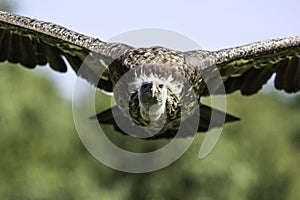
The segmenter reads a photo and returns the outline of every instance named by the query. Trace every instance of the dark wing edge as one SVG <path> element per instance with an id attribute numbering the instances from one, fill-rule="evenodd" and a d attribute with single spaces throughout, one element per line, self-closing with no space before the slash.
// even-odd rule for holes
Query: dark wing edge
<path id="1" fill-rule="evenodd" d="M 108 92 L 112 92 L 112 85 L 110 79 L 108 68 L 109 64 L 122 55 L 131 47 L 124 44 L 102 42 L 98 39 L 92 38 L 69 30 L 62 26 L 47 22 L 40 21 L 26 17 L 16 15 L 0 11 L 0 62 L 8 61 L 12 63 L 18 63 L 28 68 L 33 68 L 39 65 L 43 66 L 44 65 L 49 64 L 52 69 L 59 72 L 66 72 L 67 70 L 66 60 L 78 75 L 82 77 L 95 86 Z M 84 62 L 85 68 L 80 68 Z"/>
<path id="2" fill-rule="evenodd" d="M 240 90 L 243 95 L 251 95 L 258 92 L 262 87 L 274 74 L 275 78 L 275 88 L 290 93 L 294 93 L 300 91 L 300 36 L 269 40 L 254 43 L 234 48 L 225 49 L 213 52 L 199 51 L 194 51 L 186 52 L 186 61 L 192 61 L 193 66 L 199 69 L 207 85 L 212 86 L 210 90 L 206 88 L 203 94 L 205 95 L 216 94 L 224 94 L 224 87 L 219 85 L 224 84 L 225 88 L 225 93 L 231 93 L 235 91 Z M 202 59 L 196 66 L 195 61 Z M 221 79 L 217 78 L 221 75 Z"/>

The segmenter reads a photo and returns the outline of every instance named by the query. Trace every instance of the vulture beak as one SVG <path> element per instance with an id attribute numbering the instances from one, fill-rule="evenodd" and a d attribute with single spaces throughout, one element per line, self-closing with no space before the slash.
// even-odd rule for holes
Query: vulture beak
<path id="1" fill-rule="evenodd" d="M 151 87 L 152 97 L 154 97 L 157 92 L 158 94 L 158 89 L 156 83 L 152 82 Z"/>

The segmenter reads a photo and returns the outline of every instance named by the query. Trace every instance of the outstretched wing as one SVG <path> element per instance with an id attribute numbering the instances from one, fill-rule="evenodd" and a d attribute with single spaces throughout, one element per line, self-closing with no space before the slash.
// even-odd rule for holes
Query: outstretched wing
<path id="1" fill-rule="evenodd" d="M 222 83 L 224 83 L 226 93 L 231 93 L 239 89 L 243 95 L 250 95 L 258 92 L 273 74 L 275 74 L 275 87 L 280 90 L 283 90 L 289 93 L 293 93 L 300 90 L 300 36 L 281 39 L 276 39 L 254 43 L 240 47 L 225 49 L 213 52 L 199 51 L 186 52 L 187 60 L 193 61 L 193 65 L 195 66 L 195 61 L 202 59 L 198 67 L 204 77 L 205 81 L 208 85 L 215 85 L 214 90 L 208 91 L 207 87 L 204 95 L 225 93 L 220 86 L 220 79 L 217 78 L 218 74 L 221 75 Z"/>
<path id="2" fill-rule="evenodd" d="M 112 85 L 110 79 L 109 72 L 107 68 L 109 64 L 127 51 L 130 47 L 124 44 L 105 43 L 97 39 L 85 36 L 67 29 L 58 25 L 29 18 L 15 15 L 0 11 L 0 62 L 8 61 L 14 63 L 19 63 L 25 67 L 29 68 L 33 68 L 39 65 L 44 65 L 49 64 L 52 69 L 61 72 L 67 72 L 66 60 L 78 75 L 86 79 L 91 83 L 101 89 L 111 92 L 112 90 Z M 83 63 L 85 67 L 80 69 Z"/>

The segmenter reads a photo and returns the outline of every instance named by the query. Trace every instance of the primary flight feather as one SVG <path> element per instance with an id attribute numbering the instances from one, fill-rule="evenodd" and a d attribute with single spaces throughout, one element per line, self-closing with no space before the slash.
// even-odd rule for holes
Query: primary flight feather
<path id="1" fill-rule="evenodd" d="M 113 92 L 118 105 L 95 116 L 101 124 L 111 124 L 122 133 L 135 135 L 144 138 L 168 138 L 175 137 L 180 127 L 184 127 L 184 132 L 180 137 L 190 136 L 199 131 L 206 131 L 210 128 L 220 126 L 224 123 L 239 120 L 236 117 L 201 104 L 200 97 L 216 94 L 226 94 L 239 90 L 244 95 L 250 95 L 258 92 L 271 76 L 275 73 L 275 88 L 291 93 L 299 92 L 300 86 L 300 36 L 258 42 L 243 46 L 215 51 L 209 51 L 199 50 L 183 52 L 160 47 L 140 48 L 134 48 L 125 44 L 117 43 L 109 43 L 74 32 L 58 25 L 0 11 L 0 62 L 8 61 L 12 63 L 18 63 L 27 68 L 33 68 L 39 65 L 49 64 L 51 68 L 59 72 L 67 71 L 67 61 L 77 74 L 98 88 L 108 92 Z M 215 117 L 214 121 L 210 121 L 213 113 Z M 200 113 L 196 112 L 198 106 Z"/>

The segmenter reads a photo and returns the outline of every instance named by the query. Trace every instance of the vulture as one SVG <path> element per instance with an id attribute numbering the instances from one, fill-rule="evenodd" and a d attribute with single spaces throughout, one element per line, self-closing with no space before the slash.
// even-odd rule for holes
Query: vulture
<path id="1" fill-rule="evenodd" d="M 239 118 L 201 103 L 199 98 L 214 95 L 228 94 L 239 90 L 242 95 L 251 95 L 257 93 L 270 78 L 274 76 L 275 88 L 290 93 L 297 93 L 300 88 L 300 36 L 290 37 L 257 42 L 242 46 L 214 51 L 199 50 L 185 51 L 178 51 L 158 46 L 145 48 L 135 48 L 125 44 L 104 42 L 98 39 L 83 35 L 58 25 L 0 11 L 0 62 L 7 62 L 15 63 L 30 69 L 48 64 L 54 70 L 60 72 L 66 72 L 68 63 L 78 75 L 99 89 L 113 94 L 116 101 L 116 105 L 92 117 L 91 120 L 97 120 L 101 124 L 110 124 L 120 133 L 146 139 L 185 137 L 192 136 L 198 132 L 204 132 L 214 127 L 222 127 L 224 123 L 237 121 Z"/>

